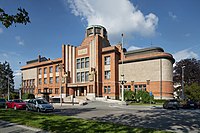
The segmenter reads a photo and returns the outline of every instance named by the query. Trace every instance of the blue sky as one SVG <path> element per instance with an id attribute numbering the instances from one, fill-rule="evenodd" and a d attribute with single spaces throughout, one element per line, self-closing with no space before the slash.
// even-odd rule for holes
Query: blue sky
<path id="1" fill-rule="evenodd" d="M 10 14 L 15 14 L 18 7 L 25 8 L 29 13 L 31 23 L 26 25 L 17 24 L 5 29 L 1 23 L 0 26 L 0 62 L 4 62 L 6 60 L 10 63 L 16 77 L 15 80 L 15 85 L 18 89 L 20 82 L 20 67 L 25 64 L 27 60 L 35 59 L 40 54 L 45 57 L 53 59 L 61 57 L 61 48 L 62 44 L 70 44 L 78 46 L 82 41 L 84 37 L 85 29 L 88 25 L 95 24 L 102 24 L 108 31 L 108 36 L 112 45 L 113 45 L 121 41 L 121 33 L 124 33 L 125 47 L 129 50 L 154 46 L 162 47 L 167 52 L 171 53 L 177 61 L 186 58 L 190 58 L 194 57 L 199 59 L 200 55 L 200 14 L 199 16 L 200 8 L 200 0 L 168 0 L 166 1 L 150 0 L 100 0 L 31 0 L 33 1 L 15 0 L 11 1 L 5 0 L 0 0 L 0 7 Z"/>

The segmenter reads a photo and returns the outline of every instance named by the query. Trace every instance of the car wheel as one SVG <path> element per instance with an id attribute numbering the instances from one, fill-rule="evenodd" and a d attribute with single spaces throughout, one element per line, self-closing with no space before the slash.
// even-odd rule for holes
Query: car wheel
<path id="1" fill-rule="evenodd" d="M 14 110 L 17 110 L 17 108 L 18 107 L 14 106 Z"/>
<path id="2" fill-rule="evenodd" d="M 40 112 L 40 110 L 41 109 L 37 108 L 37 112 Z"/>
<path id="3" fill-rule="evenodd" d="M 28 107 L 26 107 L 26 111 L 29 111 Z"/>

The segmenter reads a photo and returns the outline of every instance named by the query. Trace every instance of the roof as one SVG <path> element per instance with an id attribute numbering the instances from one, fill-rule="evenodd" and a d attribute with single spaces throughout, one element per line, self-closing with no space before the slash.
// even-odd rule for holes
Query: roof
<path id="1" fill-rule="evenodd" d="M 164 50 L 162 48 L 158 47 L 149 47 L 151 48 L 146 48 L 134 50 L 128 51 L 123 54 L 128 55 L 142 54 L 147 53 L 160 52 L 164 52 Z"/>

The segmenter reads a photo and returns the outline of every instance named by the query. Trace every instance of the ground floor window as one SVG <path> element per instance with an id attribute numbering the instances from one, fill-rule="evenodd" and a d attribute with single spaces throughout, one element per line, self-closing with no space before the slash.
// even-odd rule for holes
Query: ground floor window
<path id="1" fill-rule="evenodd" d="M 137 85 L 134 85 L 134 89 L 135 91 L 139 90 L 143 90 L 146 91 L 146 84 L 141 84 Z"/>
<path id="2" fill-rule="evenodd" d="M 41 89 L 38 89 L 38 94 L 41 94 Z"/>
<path id="3" fill-rule="evenodd" d="M 111 93 L 111 89 L 110 86 L 104 86 L 104 94 L 107 94 Z"/>
<path id="4" fill-rule="evenodd" d="M 59 88 L 55 88 L 55 94 L 59 94 Z"/>

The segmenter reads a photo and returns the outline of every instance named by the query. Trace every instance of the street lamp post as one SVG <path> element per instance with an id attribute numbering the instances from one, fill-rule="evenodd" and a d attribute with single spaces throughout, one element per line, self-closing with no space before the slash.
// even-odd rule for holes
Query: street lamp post
<path id="1" fill-rule="evenodd" d="M 121 66 L 122 70 L 121 75 L 122 79 L 121 83 L 122 87 L 122 99 L 121 100 L 123 105 L 124 101 L 124 85 L 126 82 L 125 80 L 124 82 L 124 77 L 123 64 L 124 60 L 123 62 L 124 58 L 123 45 L 123 33 L 122 36 L 122 68 Z"/>
<path id="2" fill-rule="evenodd" d="M 182 66 L 182 99 L 185 99 L 184 92 L 184 72 L 185 66 Z"/>
<path id="3" fill-rule="evenodd" d="M 8 75 L 6 76 L 8 80 L 8 95 L 7 93 L 8 97 L 8 100 L 10 100 L 10 93 L 9 82 L 10 84 L 9 80 L 9 76 Z"/>
<path id="4" fill-rule="evenodd" d="M 60 104 L 62 107 L 62 64 L 60 62 L 59 66 L 60 70 L 60 77 L 59 75 L 60 79 Z"/>

